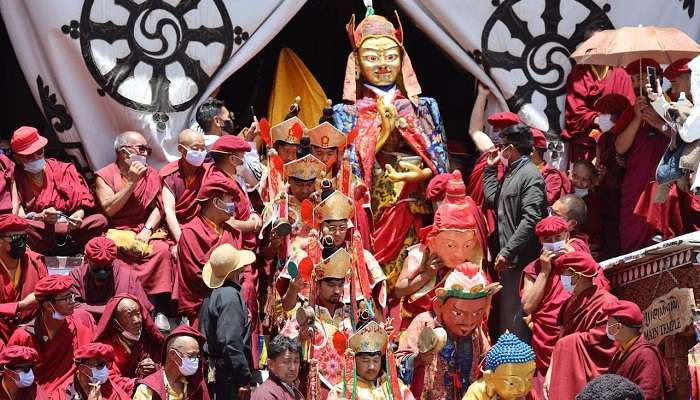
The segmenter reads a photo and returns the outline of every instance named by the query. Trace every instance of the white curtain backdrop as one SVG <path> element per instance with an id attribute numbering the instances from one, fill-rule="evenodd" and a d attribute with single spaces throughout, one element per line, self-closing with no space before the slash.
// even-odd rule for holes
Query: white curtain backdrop
<path id="1" fill-rule="evenodd" d="M 154 151 L 151 162 L 160 165 L 176 156 L 177 133 L 193 119 L 195 107 L 226 79 L 255 55 L 279 32 L 304 4 L 306 0 L 160 0 L 152 2 L 139 0 L 0 0 L 0 10 L 21 68 L 37 102 L 65 147 L 82 165 L 97 169 L 113 161 L 112 144 L 116 134 L 125 130 L 136 130 L 144 133 Z"/>

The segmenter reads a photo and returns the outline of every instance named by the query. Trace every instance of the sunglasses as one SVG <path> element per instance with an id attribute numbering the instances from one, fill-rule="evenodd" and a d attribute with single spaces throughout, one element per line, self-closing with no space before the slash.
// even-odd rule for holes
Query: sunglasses
<path id="1" fill-rule="evenodd" d="M 148 146 L 144 145 L 135 145 L 133 146 L 124 146 L 121 148 L 125 148 L 136 149 L 140 155 L 141 154 L 151 155 L 152 151 L 152 148 Z"/>

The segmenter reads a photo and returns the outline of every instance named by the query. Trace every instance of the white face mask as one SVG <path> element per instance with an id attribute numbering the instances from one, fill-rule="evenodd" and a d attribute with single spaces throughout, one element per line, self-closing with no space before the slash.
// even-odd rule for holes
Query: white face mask
<path id="1" fill-rule="evenodd" d="M 137 341 L 139 340 L 143 330 L 139 330 L 138 334 L 134 334 L 127 330 L 123 328 L 119 322 L 115 319 L 114 321 L 118 329 L 123 337 L 129 340 L 133 341 Z"/>
<path id="2" fill-rule="evenodd" d="M 207 154 L 206 150 L 199 150 L 187 149 L 186 157 L 185 158 L 188 163 L 196 167 L 200 166 L 204 163 Z"/>
<path id="3" fill-rule="evenodd" d="M 132 153 L 127 150 L 127 154 L 129 154 L 129 159 L 128 163 L 131 165 L 132 163 L 137 162 L 143 164 L 145 167 L 147 164 L 147 157 L 143 155 Z"/>
<path id="4" fill-rule="evenodd" d="M 24 171 L 34 174 L 38 173 L 43 170 L 43 169 L 45 165 L 45 158 L 41 158 L 36 160 L 23 164 Z"/>
<path id="5" fill-rule="evenodd" d="M 499 158 L 501 162 L 504 166 L 506 168 L 508 168 L 509 164 L 509 159 L 504 156 L 504 152 L 508 146 L 507 146 L 503 148 L 499 154 Z"/>
<path id="6" fill-rule="evenodd" d="M 51 306 L 53 308 L 52 317 L 55 320 L 65 320 L 66 316 L 63 314 L 57 311 L 56 310 L 52 303 Z"/>
<path id="7" fill-rule="evenodd" d="M 572 282 L 572 278 L 571 276 L 561 275 L 560 281 L 565 291 L 566 291 L 571 294 L 573 294 L 575 287 L 575 286 Z"/>
<path id="8" fill-rule="evenodd" d="M 197 371 L 199 366 L 199 357 L 188 357 L 182 358 L 181 356 L 181 365 L 178 367 L 180 372 L 184 376 L 190 376 L 194 375 Z"/>
<path id="9" fill-rule="evenodd" d="M 583 198 L 583 197 L 587 196 L 588 192 L 589 189 L 585 188 L 578 188 L 574 187 L 574 195 L 579 198 Z"/>
<path id="10" fill-rule="evenodd" d="M 598 125 L 602 133 L 603 132 L 607 132 L 612 129 L 615 125 L 615 124 L 611 119 L 611 115 L 609 114 L 599 114 L 598 119 Z"/>
<path id="11" fill-rule="evenodd" d="M 32 385 L 34 381 L 34 376 L 33 371 L 34 370 L 30 369 L 26 372 L 22 371 L 13 371 L 17 374 L 18 380 L 15 380 L 15 383 L 18 388 L 26 388 Z"/>
<path id="12" fill-rule="evenodd" d="M 566 240 L 556 241 L 558 242 L 548 243 L 543 243 L 542 245 L 544 249 L 553 252 L 557 252 L 563 248 L 566 243 Z"/>
<path id="13" fill-rule="evenodd" d="M 108 379 L 109 375 L 109 371 L 107 367 L 105 366 L 101 368 L 97 368 L 91 367 L 91 378 L 94 383 L 104 384 Z"/>

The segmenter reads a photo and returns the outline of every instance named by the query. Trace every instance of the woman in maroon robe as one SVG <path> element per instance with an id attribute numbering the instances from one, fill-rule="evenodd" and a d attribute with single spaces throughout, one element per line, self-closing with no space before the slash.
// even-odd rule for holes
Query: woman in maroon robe
<path id="1" fill-rule="evenodd" d="M 132 393 L 136 379 L 144 376 L 139 374 L 142 361 L 150 359 L 149 365 L 160 364 L 161 360 L 161 355 L 160 351 L 164 342 L 164 338 L 144 306 L 137 297 L 126 294 L 121 294 L 112 298 L 107 304 L 101 318 L 98 323 L 94 338 L 94 342 L 100 342 L 110 345 L 114 348 L 114 359 L 110 367 L 110 376 L 113 382 L 127 393 Z M 116 325 L 118 306 L 123 299 L 130 299 L 138 304 L 141 317 L 141 333 L 138 339 L 126 338 Z"/>

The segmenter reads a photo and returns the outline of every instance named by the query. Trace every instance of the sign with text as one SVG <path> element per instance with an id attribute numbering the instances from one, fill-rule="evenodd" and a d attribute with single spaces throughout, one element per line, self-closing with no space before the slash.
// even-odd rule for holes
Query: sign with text
<path id="1" fill-rule="evenodd" d="M 682 332 L 685 328 L 693 323 L 693 311 L 695 307 L 693 288 L 674 288 L 668 293 L 653 300 L 650 306 L 643 311 L 644 315 L 644 322 L 643 331 L 644 335 L 648 341 L 657 344 L 661 342 L 663 338 Z"/>

